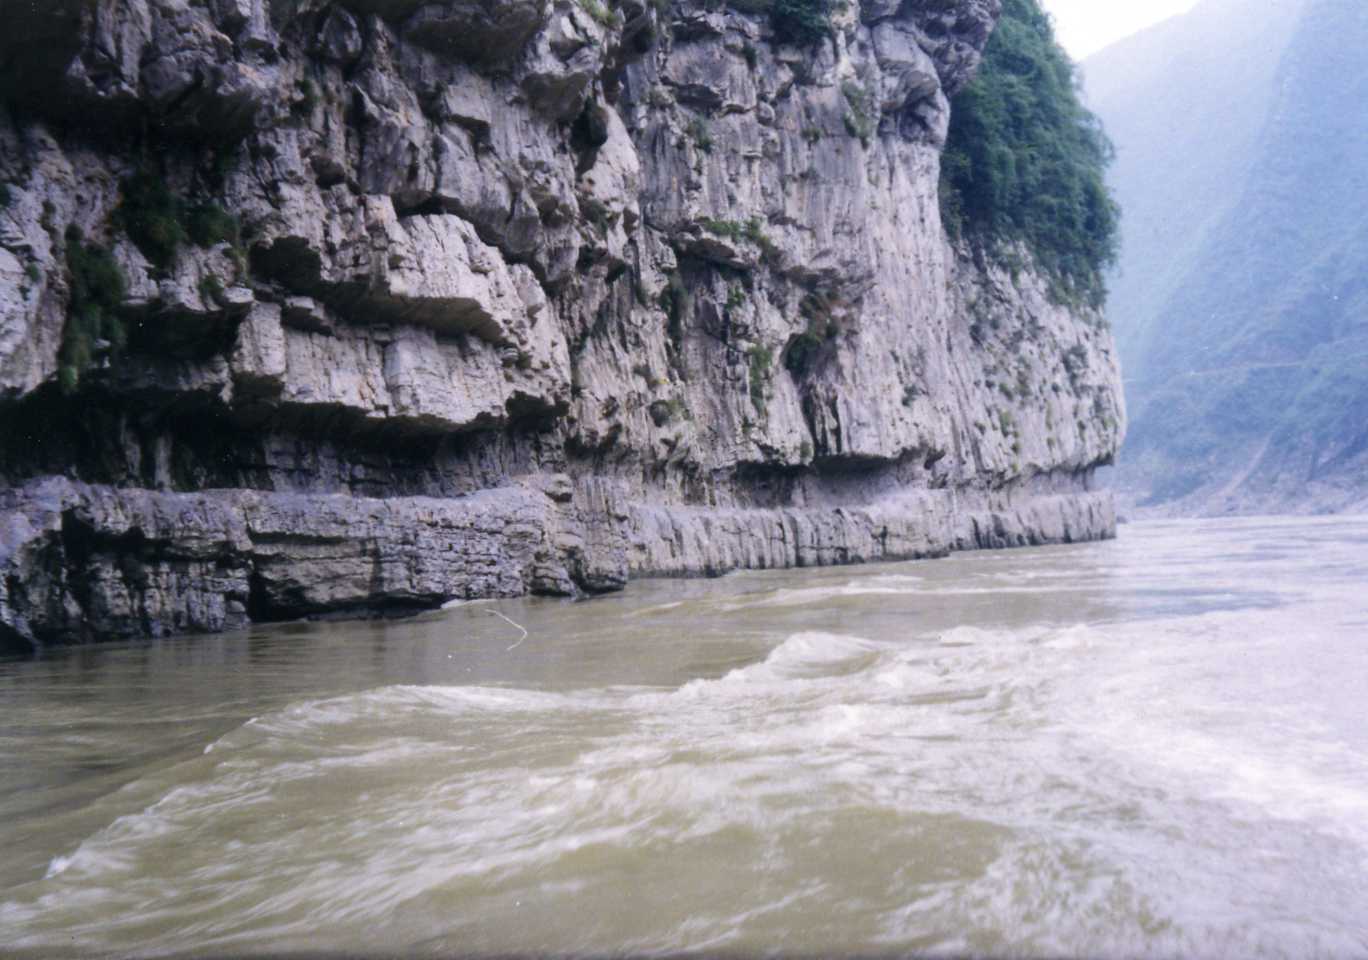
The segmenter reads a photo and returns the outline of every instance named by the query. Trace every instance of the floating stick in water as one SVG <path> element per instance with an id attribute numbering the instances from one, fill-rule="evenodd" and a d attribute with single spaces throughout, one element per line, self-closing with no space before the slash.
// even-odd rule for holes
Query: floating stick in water
<path id="1" fill-rule="evenodd" d="M 529 632 L 523 627 L 505 615 L 495 610 L 488 610 L 489 613 L 502 619 L 521 631 L 522 637 L 511 646 L 506 649 L 510 652 L 518 647 L 527 639 Z"/>

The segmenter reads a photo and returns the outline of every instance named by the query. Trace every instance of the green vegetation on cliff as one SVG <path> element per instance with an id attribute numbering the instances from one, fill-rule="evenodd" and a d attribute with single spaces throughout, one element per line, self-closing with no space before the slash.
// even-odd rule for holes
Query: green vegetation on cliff
<path id="1" fill-rule="evenodd" d="M 942 163 L 941 203 L 944 220 L 951 233 L 982 244 L 991 251 L 1005 243 L 1023 242 L 1050 276 L 1057 294 L 1100 306 L 1105 296 L 1104 271 L 1115 258 L 1119 212 L 1107 189 L 1103 173 L 1112 156 L 1111 146 L 1096 119 L 1081 103 L 1073 64 L 1055 41 L 1050 20 L 1035 0 L 1005 0 L 1001 19 L 987 47 L 976 79 L 953 100 L 949 137 Z"/>
<path id="2" fill-rule="evenodd" d="M 756 15 L 768 14 L 777 39 L 781 42 L 804 46 L 811 46 L 830 37 L 832 32 L 831 18 L 836 9 L 836 0 L 728 0 L 728 6 L 739 12 Z M 749 63 L 755 56 L 755 50 L 748 45 L 742 50 Z"/>
<path id="3" fill-rule="evenodd" d="M 63 390 L 69 392 L 75 389 L 81 375 L 93 362 L 97 348 L 103 342 L 108 349 L 119 350 L 124 346 L 125 330 L 116 313 L 126 294 L 127 282 L 121 267 L 105 248 L 87 244 L 79 228 L 71 226 L 66 233 L 67 256 L 71 289 L 71 300 L 60 353 L 59 381 Z"/>
<path id="4" fill-rule="evenodd" d="M 206 249 L 221 243 L 238 244 L 240 232 L 238 221 L 214 202 L 191 206 L 173 192 L 160 176 L 142 170 L 121 183 L 122 200 L 115 219 L 153 265 L 165 271 L 172 265 L 181 246 L 188 241 Z"/>
<path id="5" fill-rule="evenodd" d="M 118 223 L 153 265 L 163 270 L 170 267 L 180 246 L 187 240 L 186 232 L 182 222 L 183 206 L 177 197 L 173 195 L 164 180 L 154 174 L 140 172 L 121 183 L 122 200 L 117 216 Z"/>
<path id="6" fill-rule="evenodd" d="M 830 21 L 834 6 L 831 0 L 774 0 L 771 10 L 771 20 L 777 36 L 783 41 L 804 45 L 811 45 L 831 35 Z"/>

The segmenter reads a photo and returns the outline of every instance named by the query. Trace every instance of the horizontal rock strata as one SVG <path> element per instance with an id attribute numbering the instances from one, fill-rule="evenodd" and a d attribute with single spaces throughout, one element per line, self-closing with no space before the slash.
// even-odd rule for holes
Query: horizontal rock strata
<path id="1" fill-rule="evenodd" d="M 937 183 L 951 95 L 969 79 L 998 13 L 997 0 L 869 0 L 834 14 L 830 37 L 806 48 L 781 42 L 769 15 L 714 4 L 520 0 L 421 3 L 414 0 L 58 0 L 21 7 L 22 26 L 0 40 L 0 635 L 22 644 L 230 629 L 266 619 L 415 610 L 455 597 L 589 594 L 620 588 L 630 577 L 933 556 L 955 549 L 1097 539 L 1115 530 L 1109 500 L 1089 489 L 1094 469 L 1111 461 L 1125 423 L 1110 335 L 1096 312 L 1054 302 L 1025 254 L 1012 272 L 949 242 L 940 221 Z"/>

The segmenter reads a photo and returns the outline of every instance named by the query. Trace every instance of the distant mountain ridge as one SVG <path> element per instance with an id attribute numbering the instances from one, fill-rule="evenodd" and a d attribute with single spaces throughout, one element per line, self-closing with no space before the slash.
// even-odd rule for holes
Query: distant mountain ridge
<path id="1" fill-rule="evenodd" d="M 1125 371 L 1133 427 L 1120 459 L 1117 485 L 1141 507 L 1169 513 L 1205 514 L 1368 509 L 1368 7 L 1359 0 L 1207 0 L 1189 13 L 1122 42 L 1084 63 L 1089 99 L 1119 148 L 1110 180 L 1124 211 L 1122 253 L 1109 304 Z"/>

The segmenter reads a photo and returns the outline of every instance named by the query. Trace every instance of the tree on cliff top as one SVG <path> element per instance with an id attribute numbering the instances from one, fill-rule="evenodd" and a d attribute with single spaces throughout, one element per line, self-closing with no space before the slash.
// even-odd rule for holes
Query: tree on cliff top
<path id="1" fill-rule="evenodd" d="M 1106 186 L 1103 174 L 1112 157 L 1112 147 L 1097 120 L 1081 103 L 1074 65 L 1056 42 L 1050 20 L 1035 0 L 1005 0 L 1001 19 L 988 44 L 977 77 L 953 100 L 948 143 L 942 159 L 941 205 L 945 223 L 952 234 L 981 244 L 991 253 L 1005 242 L 1024 242 L 1050 277 L 1056 295 L 1100 307 L 1105 297 L 1104 271 L 1116 258 L 1119 211 Z"/>

